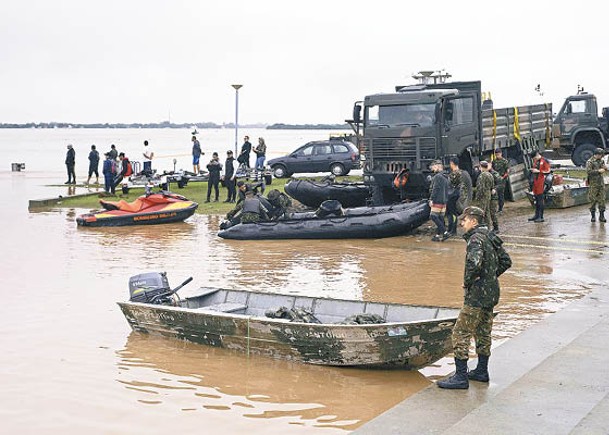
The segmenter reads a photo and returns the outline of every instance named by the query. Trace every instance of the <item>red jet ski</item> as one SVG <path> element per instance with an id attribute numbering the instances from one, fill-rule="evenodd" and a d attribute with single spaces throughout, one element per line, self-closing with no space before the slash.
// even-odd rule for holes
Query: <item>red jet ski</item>
<path id="1" fill-rule="evenodd" d="M 169 192 L 163 192 L 141 196 L 131 203 L 123 200 L 117 201 L 108 201 L 100 200 L 100 203 L 105 210 L 95 213 L 83 214 L 76 219 L 78 225 L 95 227 L 108 226 L 146 225 L 176 222 L 182 221 L 194 214 L 199 204 L 180 195 Z"/>

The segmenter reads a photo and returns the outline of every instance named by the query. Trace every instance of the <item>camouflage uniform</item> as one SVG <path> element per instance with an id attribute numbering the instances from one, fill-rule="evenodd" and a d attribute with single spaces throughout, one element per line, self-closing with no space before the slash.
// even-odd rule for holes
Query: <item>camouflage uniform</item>
<path id="1" fill-rule="evenodd" d="M 267 210 L 263 206 L 258 198 L 254 197 L 250 198 L 246 197 L 244 201 L 237 204 L 234 209 L 227 214 L 227 218 L 233 225 L 239 223 L 255 223 L 264 220 L 268 220 Z"/>
<path id="2" fill-rule="evenodd" d="M 491 197 L 491 193 L 494 187 L 494 178 L 491 173 L 487 171 L 482 171 L 478 177 L 474 201 L 474 205 L 475 205 L 483 210 L 485 214 L 485 221 L 490 228 L 491 223 L 491 212 L 490 208 Z"/>
<path id="3" fill-rule="evenodd" d="M 463 210 L 471 204 L 473 195 L 473 185 L 471 177 L 469 173 L 465 170 L 460 170 L 460 181 L 459 186 L 460 194 L 459 198 L 457 202 L 457 208 L 459 212 L 463 212 Z"/>
<path id="4" fill-rule="evenodd" d="M 599 173 L 599 169 L 605 169 L 607 172 L 607 167 L 603 159 L 599 159 L 594 156 L 586 162 L 586 169 L 588 176 L 588 185 L 589 183 L 588 197 L 591 204 L 589 209 L 593 213 L 598 205 L 599 212 L 604 212 L 605 208 L 605 201 L 606 197 L 604 183 L 603 174 Z"/>
<path id="5" fill-rule="evenodd" d="M 502 157 L 497 157 L 492 163 L 493 168 L 498 174 L 500 179 L 500 183 L 496 185 L 497 194 L 498 198 L 498 210 L 502 211 L 504 203 L 504 197 L 505 189 L 507 182 L 507 176 L 509 168 L 509 164 L 508 160 Z"/>
<path id="6" fill-rule="evenodd" d="M 284 216 L 287 212 L 292 203 L 289 197 L 284 193 L 275 189 L 268 193 L 268 200 L 272 208 L 269 212 L 269 216 L 271 220 L 279 219 Z"/>
<path id="7" fill-rule="evenodd" d="M 498 219 L 497 215 L 499 202 L 499 189 L 501 189 L 501 177 L 499 173 L 493 169 L 488 172 L 490 172 L 493 177 L 494 183 L 494 193 L 491 191 L 490 211 L 490 219 L 494 230 L 498 230 Z"/>
<path id="8" fill-rule="evenodd" d="M 503 241 L 496 235 L 483 226 L 471 230 L 463 236 L 467 243 L 464 276 L 464 304 L 453 330 L 452 340 L 455 358 L 461 360 L 468 360 L 469 348 L 472 336 L 476 341 L 476 350 L 479 355 L 490 356 L 491 334 L 493 319 L 493 307 L 499 302 L 500 289 L 498 277 L 508 269 L 512 264 L 509 256 L 502 246 Z"/>

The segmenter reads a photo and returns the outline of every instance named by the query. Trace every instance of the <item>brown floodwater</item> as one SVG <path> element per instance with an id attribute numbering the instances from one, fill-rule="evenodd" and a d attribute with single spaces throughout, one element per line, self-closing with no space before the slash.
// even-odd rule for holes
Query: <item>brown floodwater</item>
<path id="1" fill-rule="evenodd" d="M 8 190 L 9 202 L 0 219 L 4 230 L 2 238 L 2 312 L 0 380 L 2 385 L 0 433 L 49 433 L 158 434 L 171 432 L 192 433 L 345 433 L 368 421 L 452 370 L 448 357 L 419 372 L 327 368 L 250 356 L 166 338 L 142 335 L 131 331 L 115 301 L 128 299 L 128 278 L 146 271 L 166 271 L 173 287 L 192 275 L 195 281 L 180 291 L 183 297 L 194 294 L 200 285 L 350 299 L 455 306 L 461 304 L 464 243 L 460 238 L 432 244 L 425 226 L 415 235 L 376 240 L 284 241 L 225 241 L 216 236 L 220 217 L 196 215 L 185 223 L 146 227 L 87 229 L 77 228 L 74 218 L 88 210 L 60 209 L 27 212 L 27 199 L 49 196 L 42 175 L 0 173 L 0 184 Z M 548 212 L 547 224 L 526 223 L 528 208 L 511 204 L 502 219 L 502 234 L 515 265 L 501 278 L 502 297 L 494 331 L 496 345 L 510 338 L 605 280 L 607 246 L 604 225 L 590 225 L 585 208 Z"/>

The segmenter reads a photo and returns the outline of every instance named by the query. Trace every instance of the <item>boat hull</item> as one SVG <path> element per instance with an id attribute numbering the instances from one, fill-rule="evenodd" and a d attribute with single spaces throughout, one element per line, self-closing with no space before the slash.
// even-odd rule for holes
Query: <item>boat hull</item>
<path id="1" fill-rule="evenodd" d="M 452 350 L 451 335 L 458 310 L 434 307 L 421 307 L 437 314 L 434 320 L 357 325 L 297 323 L 274 319 L 230 313 L 212 312 L 202 309 L 193 309 L 126 302 L 119 304 L 131 327 L 136 331 L 186 340 L 205 345 L 220 347 L 244 353 L 321 365 L 394 369 L 418 369 L 436 361 Z M 286 303 L 306 303 L 315 299 L 283 295 L 269 295 L 275 297 L 284 298 Z M 334 300 L 340 303 L 358 304 L 362 310 L 384 304 Z M 240 292 L 245 298 L 248 292 Z"/>
<path id="2" fill-rule="evenodd" d="M 379 238 L 399 236 L 409 232 L 426 222 L 429 218 L 430 210 L 428 202 L 424 200 L 415 203 L 399 204 L 391 206 L 371 207 L 366 207 L 347 209 L 344 216 L 319 218 L 315 217 L 313 213 L 295 214 L 295 218 L 277 221 L 241 224 L 236 225 L 220 231 L 217 235 L 226 239 L 249 240 L 278 239 L 332 239 L 355 238 Z"/>
<path id="3" fill-rule="evenodd" d="M 97 227 L 141 225 L 151 225 L 171 223 L 183 221 L 194 214 L 198 206 L 196 202 L 187 201 L 183 203 L 176 203 L 170 207 L 160 210 L 150 212 L 136 213 L 129 213 L 112 210 L 78 216 L 76 220 L 79 226 L 93 227 Z"/>
<path id="4" fill-rule="evenodd" d="M 365 206 L 367 199 L 370 195 L 368 187 L 362 183 L 348 183 L 316 182 L 308 180 L 291 179 L 284 187 L 286 193 L 290 196 L 308 207 L 317 208 L 324 200 L 338 200 L 345 207 L 356 207 Z"/>
<path id="5" fill-rule="evenodd" d="M 562 209 L 589 204 L 588 189 L 584 182 L 576 184 L 569 184 L 554 186 L 545 196 L 545 208 L 556 209 Z M 532 206 L 534 206 L 534 195 L 528 190 L 526 194 Z M 605 190 L 606 198 L 609 199 L 609 184 L 605 183 Z"/>

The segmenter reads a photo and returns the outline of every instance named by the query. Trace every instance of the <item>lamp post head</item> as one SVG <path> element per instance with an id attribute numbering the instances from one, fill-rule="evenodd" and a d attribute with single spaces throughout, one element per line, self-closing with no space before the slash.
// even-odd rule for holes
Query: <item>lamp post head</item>
<path id="1" fill-rule="evenodd" d="M 234 85 L 230 85 L 237 91 L 244 85 L 238 84 L 232 84 Z"/>

